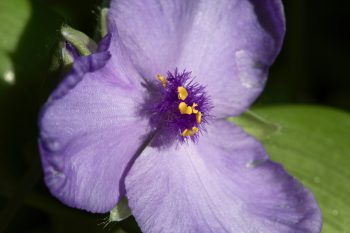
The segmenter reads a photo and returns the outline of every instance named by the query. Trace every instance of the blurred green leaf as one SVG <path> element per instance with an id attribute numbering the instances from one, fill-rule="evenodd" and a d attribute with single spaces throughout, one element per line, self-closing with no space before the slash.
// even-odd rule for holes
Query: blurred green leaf
<path id="1" fill-rule="evenodd" d="M 0 212 L 1 219 L 0 232 L 11 227 L 20 227 L 21 224 L 11 224 L 14 220 L 19 221 L 16 217 L 20 212 L 21 207 L 26 197 L 32 190 L 40 177 L 41 171 L 39 166 L 31 172 L 33 165 L 40 164 L 37 149 L 37 116 L 39 107 L 42 103 L 41 97 L 43 93 L 43 81 L 48 78 L 48 69 L 53 47 L 58 39 L 58 30 L 62 24 L 62 19 L 45 5 L 36 0 L 0 0 L 0 104 L 1 108 L 0 121 L 0 185 L 2 189 L 10 190 L 8 197 L 1 205 L 3 207 Z"/>
<path id="2" fill-rule="evenodd" d="M 0 104 L 1 108 L 0 121 L 4 124 L 0 124 L 0 164 L 7 165 L 0 168 L 0 175 L 5 176 L 20 177 L 26 169 L 16 169 L 16 167 L 23 166 L 21 158 L 26 155 L 33 156 L 37 155 L 36 146 L 32 146 L 36 141 L 37 131 L 36 120 L 39 107 L 42 103 L 42 96 L 45 96 L 43 85 L 44 81 L 48 79 L 48 69 L 53 48 L 59 38 L 58 31 L 62 24 L 62 20 L 60 16 L 51 11 L 48 7 L 34 0 L 0 0 Z M 28 157 L 28 163 L 33 159 Z"/>
<path id="3" fill-rule="evenodd" d="M 58 15 L 45 5 L 36 0 L 0 0 L 0 79 L 6 83 L 11 84 L 17 83 L 19 79 L 24 78 L 20 76 L 25 74 L 28 77 L 45 73 L 50 62 L 53 47 L 58 39 L 58 28 L 62 25 L 63 21 L 62 17 Z"/>
<path id="4" fill-rule="evenodd" d="M 11 61 L 10 54 L 14 52 L 19 42 L 20 38 L 27 23 L 30 17 L 31 11 L 31 6 L 29 2 L 24 0 L 2 0 L 0 3 L 0 68 L 0 79 L 12 85 L 15 81 L 14 73 L 14 69 L 13 65 Z"/>
<path id="5" fill-rule="evenodd" d="M 258 137 L 263 143 L 271 158 L 283 164 L 288 171 L 302 182 L 307 187 L 313 192 L 322 210 L 324 221 L 323 232 L 340 233 L 350 232 L 350 187 L 349 183 L 350 177 L 350 114 L 337 110 L 324 107 L 304 106 L 280 106 L 274 107 L 258 108 L 253 111 L 260 117 L 256 118 L 249 113 L 236 118 L 229 119 L 247 130 L 246 131 Z M 278 130 L 271 131 L 271 126 L 276 126 Z M 255 130 L 251 129 L 250 123 L 254 123 Z M 260 132 L 269 132 L 264 134 Z"/>

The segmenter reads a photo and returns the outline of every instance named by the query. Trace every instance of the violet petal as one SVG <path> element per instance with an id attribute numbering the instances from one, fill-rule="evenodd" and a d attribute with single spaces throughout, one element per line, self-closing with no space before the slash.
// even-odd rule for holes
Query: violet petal
<path id="1" fill-rule="evenodd" d="M 279 165 L 269 160 L 264 149 L 260 143 L 229 122 L 219 121 L 208 126 L 208 134 L 202 136 L 198 144 L 190 144 L 186 146 L 176 147 L 166 151 L 148 147 L 135 162 L 126 178 L 126 189 L 130 208 L 143 232 L 147 233 L 176 232 L 216 232 L 235 232 L 253 233 L 257 232 L 280 233 L 313 233 L 320 232 L 321 224 L 321 214 L 312 194 L 293 178 Z"/>
<path id="2" fill-rule="evenodd" d="M 212 97 L 214 108 L 213 115 L 221 117 L 237 115 L 246 110 L 263 90 L 267 77 L 269 68 L 280 51 L 285 31 L 283 8 L 281 0 L 266 0 L 262 1 L 252 0 L 196 1 L 157 1 L 153 0 L 139 1 L 126 1 L 120 0 L 111 2 L 110 16 L 116 21 L 121 39 L 127 48 L 136 67 L 143 76 L 153 79 L 157 73 L 163 74 L 167 71 L 176 69 L 191 71 L 197 82 L 207 87 L 208 94 Z"/>
<path id="3" fill-rule="evenodd" d="M 40 137 L 39 142 L 46 183 L 52 194 L 69 206 L 81 208 L 93 212 L 107 212 L 111 210 L 125 192 L 123 180 L 125 173 L 130 161 L 143 142 L 143 138 L 147 130 L 147 122 L 138 118 L 136 112 L 141 99 L 140 86 L 129 80 L 128 76 L 122 72 L 128 69 L 122 69 L 115 73 L 115 65 L 110 62 L 117 59 L 122 60 L 115 52 L 110 60 L 106 40 L 113 39 L 110 35 L 101 44 L 103 48 L 97 53 L 87 57 L 78 57 L 74 63 L 72 71 L 57 88 L 42 109 L 39 121 L 40 131 Z M 126 64 L 120 63 L 126 67 Z"/>
<path id="4" fill-rule="evenodd" d="M 180 56 L 182 48 L 182 44 L 185 39 L 187 33 L 191 27 L 191 19 L 196 12 L 197 1 L 164 1 L 146 0 L 142 1 L 132 0 L 120 0 L 111 2 L 109 13 L 111 19 L 115 21 L 122 41 L 127 48 L 136 67 L 141 74 L 148 78 L 155 78 L 157 74 L 165 75 L 169 71 L 173 71 L 176 67 L 176 62 Z"/>
<path id="5" fill-rule="evenodd" d="M 266 0 L 262 1 L 248 0 L 232 1 L 234 0 L 214 1 L 208 0 L 199 5 L 193 21 L 191 30 L 186 39 L 178 67 L 190 69 L 197 78 L 197 81 L 205 85 L 215 107 L 213 111 L 216 116 L 228 116 L 237 115 L 245 111 L 260 94 L 264 88 L 269 68 L 280 51 L 285 31 L 283 9 L 281 1 L 275 0 Z"/>

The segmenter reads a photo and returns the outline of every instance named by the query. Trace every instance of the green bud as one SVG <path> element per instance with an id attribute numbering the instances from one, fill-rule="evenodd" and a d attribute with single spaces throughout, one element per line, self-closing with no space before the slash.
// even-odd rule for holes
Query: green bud
<path id="1" fill-rule="evenodd" d="M 97 47 L 97 46 L 96 42 L 89 37 L 83 33 L 66 25 L 63 25 L 61 29 L 61 33 L 64 39 L 72 45 L 80 54 L 85 56 L 89 55 L 95 51 L 96 51 Z"/>
<path id="2" fill-rule="evenodd" d="M 104 37 L 108 32 L 108 25 L 107 21 L 108 13 L 108 8 L 103 8 L 101 9 L 100 18 L 100 23 L 101 37 Z"/>
<path id="3" fill-rule="evenodd" d="M 56 46 L 53 53 L 52 58 L 49 69 L 50 73 L 61 72 L 63 71 L 65 73 L 69 71 L 75 59 L 73 54 L 67 48 L 65 44 L 65 41 L 60 41 Z"/>
<path id="4" fill-rule="evenodd" d="M 61 50 L 61 54 L 62 62 L 64 66 L 70 66 L 74 61 L 74 56 L 70 53 L 66 47 L 66 46 L 63 45 Z"/>
<path id="5" fill-rule="evenodd" d="M 110 211 L 109 222 L 114 222 L 121 221 L 125 219 L 131 215 L 131 211 L 128 205 L 128 201 L 126 197 L 123 197 L 115 207 Z"/>

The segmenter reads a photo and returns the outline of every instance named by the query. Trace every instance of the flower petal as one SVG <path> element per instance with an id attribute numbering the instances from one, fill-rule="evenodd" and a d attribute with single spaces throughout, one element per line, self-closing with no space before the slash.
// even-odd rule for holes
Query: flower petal
<path id="1" fill-rule="evenodd" d="M 198 144 L 174 147 L 167 151 L 162 151 L 156 148 L 147 148 L 137 159 L 126 177 L 126 189 L 130 208 L 144 233 L 177 232 L 215 232 L 254 233 L 258 232 L 275 233 L 307 233 L 320 232 L 321 224 L 321 218 L 320 211 L 311 193 L 285 172 L 281 166 L 269 160 L 261 144 L 253 138 L 244 133 L 240 128 L 224 121 L 220 121 L 210 125 L 207 134 L 201 137 Z"/>
<path id="2" fill-rule="evenodd" d="M 115 20 L 121 39 L 131 55 L 131 59 L 141 74 L 147 77 L 153 77 L 159 73 L 164 74 L 167 70 L 172 71 L 177 67 L 182 70 L 192 71 L 192 75 L 197 77 L 197 82 L 207 86 L 208 93 L 212 97 L 215 108 L 213 115 L 220 117 L 237 115 L 246 110 L 262 91 L 265 84 L 269 68 L 280 51 L 285 31 L 285 24 L 282 4 L 280 0 L 232 0 L 214 1 L 210 0 L 198 1 L 161 1 L 149 0 L 141 1 L 120 0 L 111 2 L 110 19 Z"/>
<path id="3" fill-rule="evenodd" d="M 115 21 L 122 40 L 128 50 L 135 65 L 141 74 L 149 78 L 153 78 L 158 74 L 166 74 L 167 71 L 173 71 L 176 67 L 176 60 L 180 57 L 182 42 L 191 26 L 189 23 L 194 13 L 196 1 L 165 1 L 145 0 L 141 1 L 133 0 L 119 0 L 117 1 L 112 1 L 109 12 L 110 20 Z"/>
<path id="4" fill-rule="evenodd" d="M 109 49 L 104 40 L 98 53 L 85 57 L 78 57 L 73 66 L 73 70 L 55 90 L 42 110 L 39 121 L 40 131 L 40 137 L 39 142 L 46 183 L 52 194 L 69 206 L 81 208 L 93 212 L 107 212 L 111 210 L 125 192 L 123 180 L 128 164 L 138 149 L 143 143 L 143 137 L 146 133 L 147 125 L 145 121 L 138 119 L 136 112 L 136 107 L 141 99 L 140 87 L 127 80 L 121 72 L 114 73 L 115 68 L 113 63 L 116 53 L 109 60 L 109 53 L 103 50 Z"/>
<path id="5" fill-rule="evenodd" d="M 110 71 L 112 77 L 117 76 L 119 81 L 121 85 L 129 85 L 142 87 L 141 83 L 143 80 L 143 78 L 132 63 L 129 52 L 123 44 L 121 40 L 119 31 L 117 29 L 114 21 L 109 19 L 108 28 L 108 34 L 104 40 L 100 44 L 99 50 L 108 50 L 112 55 L 110 60 L 110 64 L 108 67 Z"/>
<path id="6" fill-rule="evenodd" d="M 268 69 L 280 51 L 285 31 L 283 8 L 280 0 L 233 0 L 215 1 L 207 0 L 198 6 L 196 15 L 193 20 L 191 31 L 186 39 L 181 59 L 178 68 L 190 69 L 197 78 L 197 81 L 206 86 L 207 90 L 213 101 L 214 107 L 214 115 L 221 116 L 237 115 L 246 110 L 263 90 L 268 74 Z"/>

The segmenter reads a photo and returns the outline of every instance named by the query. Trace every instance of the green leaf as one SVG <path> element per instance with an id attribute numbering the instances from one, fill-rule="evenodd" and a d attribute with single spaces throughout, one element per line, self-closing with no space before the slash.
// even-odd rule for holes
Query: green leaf
<path id="1" fill-rule="evenodd" d="M 47 69 L 52 53 L 52 49 L 58 39 L 58 29 L 62 24 L 62 18 L 46 6 L 37 1 L 23 0 L 0 0 L 0 79 L 10 84 L 16 84 L 21 81 L 23 75 L 27 80 L 29 76 L 36 77 L 35 75 L 42 75 Z"/>
<path id="2" fill-rule="evenodd" d="M 37 130 L 36 121 L 39 107 L 43 101 L 44 91 L 44 83 L 48 78 L 48 68 L 52 54 L 52 49 L 58 39 L 58 30 L 62 24 L 61 18 L 44 5 L 40 4 L 38 1 L 22 0 L 0 0 L 0 104 L 2 111 L 0 115 L 0 139 L 0 173 L 1 177 L 20 178 L 24 169 L 19 162 L 24 153 L 35 157 L 37 148 L 35 140 L 37 136 Z M 53 82 L 49 79 L 48 83 Z"/>
<path id="3" fill-rule="evenodd" d="M 5 82 L 9 84 L 14 84 L 15 80 L 14 73 L 14 68 L 11 61 L 10 54 L 15 50 L 20 39 L 22 33 L 30 16 L 31 7 L 28 1 L 18 0 L 2 0 L 0 3 L 0 53 L 0 79 Z"/>
<path id="4" fill-rule="evenodd" d="M 284 165 L 287 170 L 298 179 L 313 192 L 322 210 L 324 221 L 323 232 L 338 233 L 349 232 L 350 226 L 350 187 L 349 183 L 350 177 L 350 114 L 337 110 L 324 107 L 304 106 L 280 106 L 276 107 L 271 107 L 255 109 L 254 111 L 258 118 L 249 113 L 243 115 L 237 118 L 228 119 L 245 128 L 247 132 L 258 137 L 263 143 L 271 158 L 276 161 Z"/>
<path id="5" fill-rule="evenodd" d="M 233 122 L 243 128 L 246 132 L 260 140 L 270 135 L 278 132 L 280 128 L 280 126 L 272 122 L 270 122 L 266 120 L 252 111 L 248 111 L 237 117 L 233 117 L 228 119 L 228 120 Z"/>
<path id="6" fill-rule="evenodd" d="M 40 168 L 32 169 L 26 167 L 31 164 L 36 160 L 40 160 L 37 154 L 37 128 L 36 124 L 40 100 L 43 93 L 43 82 L 47 78 L 47 70 L 52 54 L 52 49 L 58 39 L 58 30 L 62 24 L 62 19 L 39 1 L 25 0 L 0 0 L 0 104 L 1 108 L 0 121 L 0 155 L 0 186 L 13 191 L 5 203 L 0 213 L 0 232 L 7 228 L 15 219 L 17 213 L 21 210 L 21 206 L 27 194 L 31 192 L 40 174 Z"/>

